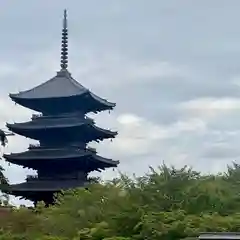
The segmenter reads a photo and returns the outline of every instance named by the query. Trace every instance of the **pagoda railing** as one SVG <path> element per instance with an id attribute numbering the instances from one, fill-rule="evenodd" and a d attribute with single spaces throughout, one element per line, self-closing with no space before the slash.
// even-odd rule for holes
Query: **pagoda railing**
<path id="1" fill-rule="evenodd" d="M 27 183 L 29 181 L 38 179 L 38 175 L 27 175 L 26 179 Z"/>
<path id="2" fill-rule="evenodd" d="M 46 176 L 38 175 L 28 175 L 26 179 L 27 182 L 34 180 L 39 181 L 50 181 L 67 180 L 85 180 L 87 179 L 87 175 L 86 174 L 84 175 L 80 174 L 79 176 L 77 173 L 71 173 L 73 174 L 65 175 L 61 174 L 57 175 L 48 175 L 50 176 L 44 175 Z"/>
<path id="3" fill-rule="evenodd" d="M 29 149 L 42 149 L 40 148 L 47 149 L 57 149 L 62 148 L 73 149 L 77 149 L 84 150 L 82 149 L 93 151 L 91 152 L 96 152 L 96 148 L 90 147 L 86 147 L 85 143 L 84 145 L 78 144 L 77 143 L 68 145 L 69 146 L 63 145 L 42 145 L 38 143 L 36 144 L 29 144 L 28 150 Z"/>
<path id="4" fill-rule="evenodd" d="M 30 144 L 29 147 L 29 149 L 35 149 L 40 147 L 40 144 Z"/>
<path id="5" fill-rule="evenodd" d="M 81 118 L 89 121 L 90 122 L 95 123 L 94 119 L 87 116 L 81 113 L 77 112 L 73 113 L 66 113 L 58 115 L 50 115 L 36 114 L 32 114 L 32 118 L 30 119 L 34 120 L 40 118 L 44 119 L 55 118 L 68 118 L 72 117 Z"/>
<path id="6" fill-rule="evenodd" d="M 96 151 L 97 153 L 96 148 L 91 147 L 87 147 L 87 150 L 89 150 L 96 153 Z"/>
<path id="7" fill-rule="evenodd" d="M 42 114 L 32 114 L 32 120 L 42 117 Z"/>

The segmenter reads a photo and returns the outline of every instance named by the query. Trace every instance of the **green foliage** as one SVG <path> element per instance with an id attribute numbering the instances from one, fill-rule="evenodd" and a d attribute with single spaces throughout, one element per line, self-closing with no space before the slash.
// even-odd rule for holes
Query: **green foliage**
<path id="1" fill-rule="evenodd" d="M 5 177 L 3 173 L 4 170 L 2 166 L 0 166 L 0 186 L 7 184 L 8 184 L 8 181 Z"/>
<path id="2" fill-rule="evenodd" d="M 9 200 L 9 196 L 8 195 L 1 192 L 1 190 L 2 190 L 8 186 L 8 179 L 5 177 L 3 172 L 4 170 L 2 166 L 0 166 L 0 206 L 4 206 L 8 205 Z"/>
<path id="3" fill-rule="evenodd" d="M 225 174 L 213 175 L 203 175 L 186 167 L 178 169 L 164 165 L 156 169 L 150 169 L 150 173 L 142 177 L 129 178 L 123 174 L 119 179 L 104 183 L 99 180 L 92 183 L 88 189 L 77 189 L 65 192 L 57 197 L 57 204 L 46 209 L 43 203 L 39 203 L 37 207 L 32 210 L 25 208 L 11 210 L 4 220 L 0 217 L 0 228 L 2 232 L 0 239 L 30 239 L 61 240 L 67 239 L 78 240 L 137 240 L 194 239 L 200 232 L 211 231 L 240 231 L 240 197 L 239 193 L 240 185 L 240 166 L 234 163 Z"/>

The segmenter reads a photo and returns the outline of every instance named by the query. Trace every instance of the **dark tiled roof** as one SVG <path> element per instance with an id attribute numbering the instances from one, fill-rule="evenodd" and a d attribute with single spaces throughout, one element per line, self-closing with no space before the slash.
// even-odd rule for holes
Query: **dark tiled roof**
<path id="1" fill-rule="evenodd" d="M 52 128 L 67 127 L 80 126 L 86 124 L 93 124 L 93 121 L 89 120 L 90 119 L 85 119 L 77 117 L 71 117 L 67 118 L 48 118 L 42 119 L 44 118 L 38 118 L 31 121 L 21 123 L 9 124 L 7 122 L 7 127 L 13 127 L 24 129 L 35 129 L 48 128 Z"/>
<path id="2" fill-rule="evenodd" d="M 116 136 L 118 132 L 105 129 L 101 128 L 87 121 L 88 120 L 84 121 L 77 119 L 63 119 L 63 123 L 58 119 L 54 120 L 48 121 L 39 121 L 38 123 L 33 121 L 23 123 L 19 123 L 11 124 L 7 123 L 6 125 L 8 129 L 18 134 L 23 135 L 30 138 L 39 140 L 39 138 L 36 138 L 36 134 L 43 130 L 47 130 L 76 129 L 76 131 L 82 131 L 86 130 L 85 133 L 88 132 L 92 134 L 95 134 L 93 139 L 95 138 L 97 139 L 112 138 Z"/>
<path id="3" fill-rule="evenodd" d="M 31 121 L 20 123 L 16 123 L 12 124 L 8 123 L 6 125 L 9 129 L 13 130 L 17 129 L 21 129 L 28 130 L 26 129 L 32 130 L 30 129 L 36 130 L 40 129 L 63 128 L 67 128 L 83 126 L 83 125 L 90 126 L 98 130 L 111 133 L 116 133 L 109 130 L 98 127 L 97 127 L 91 119 L 83 119 L 76 117 L 70 117 L 68 118 L 58 118 L 40 119 L 42 118 L 35 119 Z"/>
<path id="4" fill-rule="evenodd" d="M 46 159 L 47 161 L 54 160 L 58 160 L 73 159 L 78 159 L 78 161 L 81 157 L 90 156 L 95 160 L 103 163 L 117 166 L 119 162 L 120 161 L 114 161 L 110 159 L 102 157 L 101 157 L 90 151 L 86 150 L 73 149 L 69 149 L 64 149 L 37 149 L 26 151 L 27 152 L 8 154 L 4 154 L 4 158 L 8 160 L 16 160 L 16 162 L 20 160 L 29 161 L 41 160 L 45 160 Z"/>
<path id="5" fill-rule="evenodd" d="M 65 97 L 77 95 L 81 95 L 89 91 L 89 90 L 82 86 L 82 85 L 72 78 L 70 73 L 66 70 L 63 70 L 58 72 L 56 76 L 46 82 L 39 85 L 29 90 L 20 92 L 21 93 L 15 94 L 11 94 L 11 96 L 19 98 L 33 99 L 36 98 L 44 98 Z"/>
<path id="6" fill-rule="evenodd" d="M 11 99 L 36 99 L 57 98 L 61 98 L 75 96 L 79 95 L 88 94 L 95 100 L 101 103 L 102 104 L 107 105 L 111 107 L 115 107 L 115 104 L 107 101 L 107 100 L 101 98 L 94 94 L 88 89 L 81 85 L 79 82 L 72 78 L 71 74 L 66 70 L 62 70 L 58 72 L 56 76 L 49 80 L 29 90 L 20 92 L 16 94 L 10 94 Z"/>

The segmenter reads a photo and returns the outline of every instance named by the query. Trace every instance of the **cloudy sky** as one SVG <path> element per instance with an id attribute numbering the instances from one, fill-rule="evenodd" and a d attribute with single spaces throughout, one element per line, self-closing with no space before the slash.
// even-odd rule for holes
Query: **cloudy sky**
<path id="1" fill-rule="evenodd" d="M 15 0 L 0 0 L 1 53 L 0 58 L 0 127 L 5 128 L 5 122 L 19 122 L 29 119 L 32 112 L 16 105 L 8 98 L 8 94 L 31 88 L 53 77 L 59 69 L 60 40 L 63 9 L 67 8 L 69 17 L 70 57 L 69 68 L 74 78 L 100 96 L 117 103 L 116 110 L 110 114 L 102 113 L 96 116 L 97 125 L 119 131 L 119 137 L 112 142 L 107 140 L 98 146 L 99 152 L 104 156 L 120 160 L 119 170 L 130 174 L 135 173 L 139 175 L 147 171 L 149 166 L 157 166 L 163 162 L 177 166 L 189 165 L 204 172 L 216 172 L 224 170 L 234 160 L 238 161 L 240 156 L 240 25 L 240 0 L 169 0 L 165 1 L 153 0 L 87 0 L 65 1 L 61 0 L 41 1 L 33 0 L 24 2 Z M 14 183 L 21 182 L 31 171 L 3 163 L 8 178 Z M 25 150 L 31 140 L 19 136 L 10 138 L 8 147 L 1 150 L 5 152 L 16 152 Z M 109 170 L 102 175 L 106 179 L 116 176 L 117 171 Z"/>

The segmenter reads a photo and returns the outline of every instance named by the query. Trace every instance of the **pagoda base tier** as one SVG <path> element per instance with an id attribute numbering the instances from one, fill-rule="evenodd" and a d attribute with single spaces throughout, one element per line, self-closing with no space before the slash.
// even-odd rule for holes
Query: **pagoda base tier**
<path id="1" fill-rule="evenodd" d="M 54 202 L 54 198 L 55 194 L 65 190 L 73 189 L 87 186 L 88 182 L 81 181 L 77 180 L 64 180 L 60 181 L 52 180 L 29 180 L 29 181 L 18 184 L 9 185 L 6 189 L 3 189 L 3 192 L 25 199 L 32 201 L 36 203 L 40 201 L 44 201 L 46 205 L 53 204 Z"/>
<path id="2" fill-rule="evenodd" d="M 20 197 L 20 199 L 28 200 L 33 202 L 36 207 L 36 204 L 41 201 L 44 202 L 46 206 L 53 205 L 55 202 L 55 194 L 60 193 L 56 191 L 57 192 L 41 191 L 42 192 L 34 191 L 36 192 L 28 191 L 23 191 L 21 192 L 12 192 L 11 194 L 17 197 Z"/>

